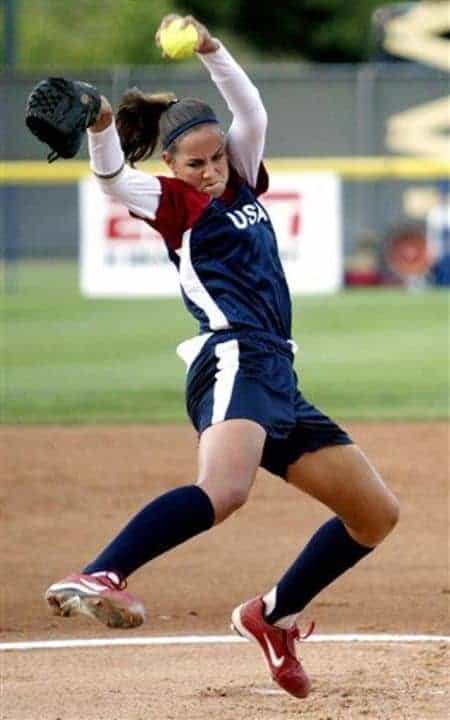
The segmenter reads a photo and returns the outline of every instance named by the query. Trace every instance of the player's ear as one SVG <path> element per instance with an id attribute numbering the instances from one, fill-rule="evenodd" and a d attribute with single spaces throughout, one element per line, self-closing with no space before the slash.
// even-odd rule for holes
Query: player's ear
<path id="1" fill-rule="evenodd" d="M 169 151 L 165 150 L 162 153 L 162 158 L 163 160 L 170 169 L 173 169 L 173 164 L 174 160 L 173 156 Z"/>

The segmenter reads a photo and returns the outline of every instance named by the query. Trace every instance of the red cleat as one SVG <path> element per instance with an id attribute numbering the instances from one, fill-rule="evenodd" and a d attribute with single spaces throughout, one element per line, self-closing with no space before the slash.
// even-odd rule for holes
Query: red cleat
<path id="1" fill-rule="evenodd" d="M 311 684 L 310 680 L 297 657 L 295 650 L 295 641 L 309 637 L 315 627 L 313 622 L 306 636 L 301 636 L 298 628 L 295 624 L 291 629 L 285 630 L 267 623 L 264 618 L 264 603 L 260 596 L 237 607 L 232 614 L 232 627 L 241 635 L 257 642 L 261 648 L 273 679 L 283 690 L 298 698 L 306 698 L 310 692 Z"/>
<path id="2" fill-rule="evenodd" d="M 45 599 L 55 615 L 64 616 L 72 616 L 80 614 L 84 614 L 96 619 L 108 626 L 114 628 L 130 628 L 140 626 L 145 621 L 145 610 L 141 601 L 125 591 L 127 584 L 126 580 L 122 580 L 115 572 L 100 572 L 91 574 L 72 574 L 49 587 L 45 595 Z"/>

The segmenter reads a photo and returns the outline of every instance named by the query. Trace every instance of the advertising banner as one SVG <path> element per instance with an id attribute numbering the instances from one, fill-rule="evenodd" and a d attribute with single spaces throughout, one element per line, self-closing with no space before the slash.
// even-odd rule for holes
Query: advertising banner
<path id="1" fill-rule="evenodd" d="M 169 260 L 162 237 L 144 222 L 130 217 L 127 209 L 103 194 L 96 179 L 92 177 L 80 181 L 80 284 L 83 294 L 89 297 L 136 297 L 167 296 L 179 294 L 177 274 Z M 258 199 L 268 212 L 277 233 L 280 254 L 290 288 L 292 293 L 325 293 L 337 291 L 342 286 L 343 264 L 341 229 L 342 208 L 339 177 L 332 173 L 316 172 L 301 174 L 281 171 L 270 173 L 270 190 Z"/>

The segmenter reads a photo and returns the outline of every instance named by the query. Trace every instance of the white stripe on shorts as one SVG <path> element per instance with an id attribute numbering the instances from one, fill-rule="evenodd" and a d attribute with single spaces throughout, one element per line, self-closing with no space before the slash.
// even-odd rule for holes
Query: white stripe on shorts
<path id="1" fill-rule="evenodd" d="M 195 336 L 184 341 L 177 346 L 176 351 L 177 355 L 186 363 L 187 373 L 196 358 L 197 358 L 207 341 L 212 335 L 212 333 L 206 333 L 201 335 Z"/>
<path id="2" fill-rule="evenodd" d="M 213 397 L 213 410 L 211 423 L 214 424 L 224 420 L 231 400 L 235 378 L 239 368 L 239 346 L 237 340 L 231 340 L 216 345 L 215 350 L 215 354 L 218 359 L 216 378 Z"/>

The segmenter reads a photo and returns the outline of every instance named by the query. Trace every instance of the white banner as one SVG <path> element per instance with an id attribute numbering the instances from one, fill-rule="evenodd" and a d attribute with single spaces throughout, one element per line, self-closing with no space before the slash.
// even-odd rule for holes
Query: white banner
<path id="1" fill-rule="evenodd" d="M 103 194 L 94 177 L 83 180 L 80 184 L 80 283 L 83 294 L 90 297 L 133 297 L 179 295 L 177 272 L 170 262 L 161 236 L 144 222 L 130 217 L 127 209 Z M 279 171 L 270 173 L 270 189 L 260 199 L 270 216 L 276 231 L 280 254 L 290 288 L 292 293 L 324 293 L 337 291 L 342 286 L 343 262 L 341 231 L 342 212 L 339 177 L 333 174 L 320 172 L 303 174 Z"/>

